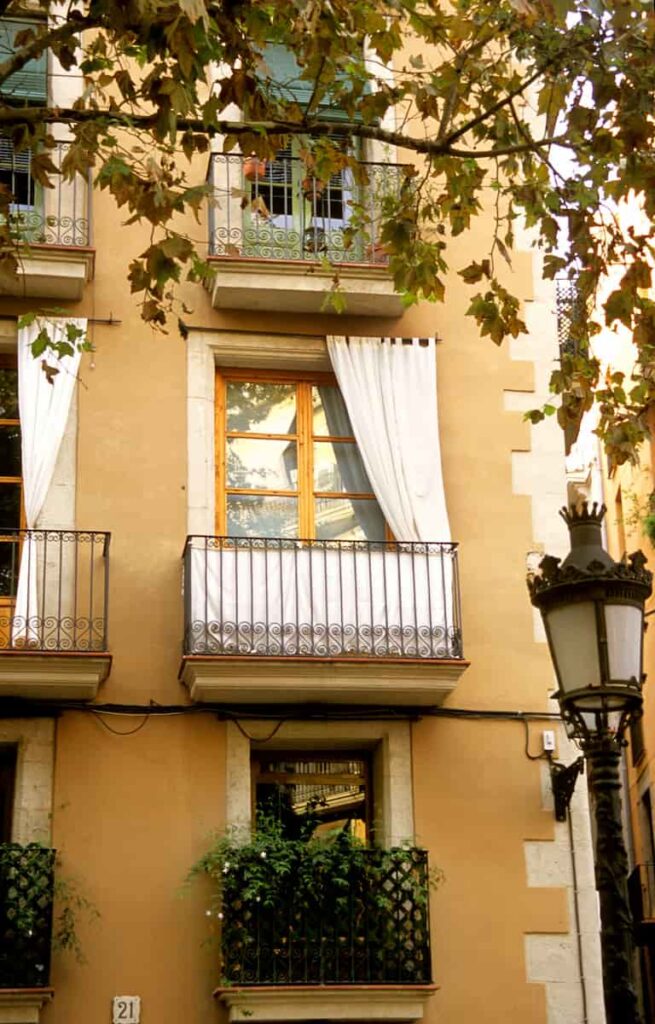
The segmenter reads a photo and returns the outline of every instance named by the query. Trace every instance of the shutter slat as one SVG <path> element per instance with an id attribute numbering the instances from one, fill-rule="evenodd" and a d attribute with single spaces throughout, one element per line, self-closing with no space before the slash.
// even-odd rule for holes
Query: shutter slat
<path id="1" fill-rule="evenodd" d="M 5 99 L 26 100 L 37 103 L 45 103 L 47 99 L 47 52 L 44 51 L 39 57 L 31 60 L 19 71 L 8 77 L 0 86 L 0 92 Z M 30 28 L 38 27 L 38 22 L 16 19 L 2 18 L 0 22 L 0 61 L 4 61 L 13 55 L 16 49 L 15 38 L 18 33 Z"/>

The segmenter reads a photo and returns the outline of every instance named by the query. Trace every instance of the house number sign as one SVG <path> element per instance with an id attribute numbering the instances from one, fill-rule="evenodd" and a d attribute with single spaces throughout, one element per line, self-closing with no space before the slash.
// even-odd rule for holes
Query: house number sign
<path id="1" fill-rule="evenodd" d="M 140 1024 L 140 996 L 115 996 L 113 999 L 113 1011 L 112 1024 Z"/>

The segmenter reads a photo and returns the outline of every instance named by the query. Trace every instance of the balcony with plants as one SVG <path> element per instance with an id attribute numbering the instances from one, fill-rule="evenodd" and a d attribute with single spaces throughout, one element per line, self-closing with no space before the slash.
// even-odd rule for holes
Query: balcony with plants
<path id="1" fill-rule="evenodd" d="M 406 178 L 402 165 L 348 160 L 345 166 L 324 180 L 312 166 L 288 149 L 280 152 L 274 160 L 262 160 L 255 156 L 214 153 L 210 159 L 209 253 L 216 272 L 211 292 L 215 307 L 294 311 L 346 310 L 351 314 L 396 316 L 401 312 L 400 298 L 394 291 L 389 271 L 389 251 L 381 236 L 382 217 L 386 207 L 397 200 Z M 333 287 L 336 273 L 339 287 Z"/>
<path id="2" fill-rule="evenodd" d="M 47 987 L 49 983 L 50 959 L 53 919 L 55 851 L 37 844 L 0 843 L 0 998 L 4 989 L 30 989 Z"/>
<path id="3" fill-rule="evenodd" d="M 193 874 L 206 874 L 212 882 L 213 904 L 209 914 L 219 921 L 221 936 L 221 979 L 216 994 L 228 1008 L 231 1021 L 247 1016 L 255 1021 L 297 1019 L 300 1006 L 306 1019 L 332 1015 L 349 1019 L 413 1021 L 421 1018 L 426 1000 L 433 992 L 430 944 L 429 893 L 439 880 L 429 868 L 426 851 L 410 846 L 385 850 L 365 843 L 342 821 L 331 830 L 309 813 L 295 834 L 272 816 L 258 816 L 257 828 L 250 839 L 224 835 L 193 869 Z"/>

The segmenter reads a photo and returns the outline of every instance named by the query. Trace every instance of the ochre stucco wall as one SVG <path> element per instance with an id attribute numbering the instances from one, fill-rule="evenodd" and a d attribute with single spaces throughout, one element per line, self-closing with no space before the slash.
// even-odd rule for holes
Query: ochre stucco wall
<path id="1" fill-rule="evenodd" d="M 63 712 L 57 723 L 52 833 L 66 875 L 73 876 L 101 916 L 80 929 L 87 966 L 57 953 L 53 973 L 55 1000 L 43 1013 L 44 1024 L 104 1024 L 113 994 L 141 994 L 143 1024 L 203 1024 L 221 1016 L 210 995 L 219 977 L 215 952 L 205 945 L 207 895 L 198 884 L 180 899 L 182 880 L 225 817 L 225 727 L 212 713 L 148 719 L 112 717 L 106 725 L 127 735 L 114 735 L 87 713 Z M 91 326 L 95 354 L 84 358 L 79 391 L 77 526 L 112 532 L 109 619 L 112 672 L 100 693 L 100 702 L 180 704 L 189 699 L 177 679 L 182 637 L 181 556 L 186 530 L 186 351 L 176 331 L 162 337 L 144 326 L 126 280 L 128 260 L 145 244 L 137 228 L 120 227 L 123 218 L 103 193 L 95 200 L 96 277 L 72 313 L 120 320 L 120 326 Z M 525 583 L 525 553 L 533 547 L 530 499 L 513 494 L 511 452 L 529 448 L 529 433 L 519 414 L 503 411 L 503 391 L 531 389 L 532 367 L 480 337 L 466 311 L 470 292 L 453 277 L 444 306 L 415 306 L 397 321 L 323 314 L 301 316 L 213 311 L 201 286 L 180 289 L 194 313 L 186 317 L 190 327 L 316 334 L 438 336 L 439 402 L 444 473 L 453 537 L 459 541 L 465 653 L 472 663 L 447 704 L 462 708 L 546 711 L 552 673 L 545 645 L 535 642 Z M 437 994 L 426 1013 L 427 1024 L 495 1024 L 511 1019 L 526 1024 L 546 1024 L 545 989 L 526 981 L 523 934 L 569 930 L 563 891 L 527 889 L 523 841 L 553 838 L 552 814 L 543 809 L 539 766 L 524 757 L 525 737 L 521 723 L 423 718 L 412 726 L 416 834 L 446 878 L 433 900 L 432 930 Z M 526 298 L 532 294 L 530 258 L 517 257 L 514 284 Z M 0 314 L 11 315 L 30 304 L 2 300 Z M 531 726 L 532 743 L 539 745 L 540 726 Z M 191 225 L 194 236 L 203 238 L 204 226 Z"/>

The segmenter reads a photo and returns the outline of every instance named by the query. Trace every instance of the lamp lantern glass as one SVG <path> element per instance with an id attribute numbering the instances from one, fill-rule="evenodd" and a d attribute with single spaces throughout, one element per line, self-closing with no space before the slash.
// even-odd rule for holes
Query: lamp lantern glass
<path id="1" fill-rule="evenodd" d="M 651 591 L 651 574 L 644 569 L 645 559 L 640 552 L 616 563 L 601 545 L 601 526 L 606 506 L 588 508 L 585 503 L 580 509 L 561 510 L 571 534 L 571 551 L 563 563 L 547 555 L 541 563 L 541 573 L 530 581 L 532 601 L 541 611 L 559 686 L 556 695 L 570 730 L 579 739 L 590 739 L 603 731 L 621 735 L 631 715 L 638 714 L 641 704 L 642 660 L 645 602 Z"/>

